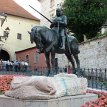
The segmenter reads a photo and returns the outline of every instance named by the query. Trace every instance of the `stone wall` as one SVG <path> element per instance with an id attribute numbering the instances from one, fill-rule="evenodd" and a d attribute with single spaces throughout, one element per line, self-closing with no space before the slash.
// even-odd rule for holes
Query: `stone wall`
<path id="1" fill-rule="evenodd" d="M 80 52 L 79 56 L 81 67 L 82 68 L 107 68 L 107 36 L 102 36 L 104 37 L 100 37 L 96 39 L 90 40 L 89 40 L 86 42 L 80 44 Z"/>
<path id="2" fill-rule="evenodd" d="M 100 37 L 95 39 L 89 40 L 80 44 L 79 48 L 80 50 L 79 58 L 80 60 L 80 64 L 81 68 L 99 68 L 97 69 L 101 68 L 104 69 L 102 68 L 107 68 L 107 36 L 102 36 L 104 37 Z M 64 54 L 60 55 L 61 54 L 57 54 L 56 57 L 57 59 L 58 57 L 58 63 L 59 67 L 64 67 L 72 64 L 69 62 Z"/>

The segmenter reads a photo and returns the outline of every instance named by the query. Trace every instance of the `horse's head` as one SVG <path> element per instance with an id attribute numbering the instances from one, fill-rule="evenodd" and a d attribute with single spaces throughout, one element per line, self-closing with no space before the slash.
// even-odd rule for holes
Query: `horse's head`
<path id="1" fill-rule="evenodd" d="M 32 44 L 38 37 L 38 31 L 36 27 L 33 27 L 31 30 L 31 32 L 28 31 L 28 32 L 30 35 L 30 40 Z"/>

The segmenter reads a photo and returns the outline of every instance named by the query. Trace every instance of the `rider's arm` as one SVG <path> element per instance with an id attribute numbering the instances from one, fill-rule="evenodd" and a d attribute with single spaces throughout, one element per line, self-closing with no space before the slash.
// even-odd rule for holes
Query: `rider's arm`
<path id="1" fill-rule="evenodd" d="M 55 19 L 57 18 L 53 17 L 55 18 L 53 19 L 51 24 L 50 27 L 51 28 L 53 28 L 56 24 L 57 23 Z"/>
<path id="2" fill-rule="evenodd" d="M 66 27 L 67 25 L 67 17 L 63 15 L 62 22 L 61 20 L 60 25 Z"/>
<path id="3" fill-rule="evenodd" d="M 64 14 L 62 17 L 62 20 L 57 21 L 59 20 L 54 20 L 50 26 L 50 28 L 53 28 L 55 25 L 57 28 L 59 23 L 59 26 L 67 27 L 67 18 Z"/>

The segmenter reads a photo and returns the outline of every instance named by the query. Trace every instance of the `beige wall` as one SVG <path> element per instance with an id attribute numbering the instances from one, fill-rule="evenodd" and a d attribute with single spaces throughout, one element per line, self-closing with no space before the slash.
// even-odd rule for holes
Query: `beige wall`
<path id="1" fill-rule="evenodd" d="M 15 60 L 15 51 L 19 51 L 30 47 L 35 46 L 35 44 L 31 44 L 30 42 L 30 38 L 28 32 L 26 31 L 30 31 L 33 26 L 38 25 L 39 25 L 39 21 L 32 20 L 19 17 L 8 15 L 7 20 L 8 21 L 5 21 L 1 29 L 2 32 L 6 27 L 9 27 L 10 29 L 10 33 L 8 38 L 4 44 L 2 48 L 4 50 L 8 52 L 10 56 L 11 60 Z M 22 40 L 17 39 L 17 33 L 21 33 L 22 35 Z"/>

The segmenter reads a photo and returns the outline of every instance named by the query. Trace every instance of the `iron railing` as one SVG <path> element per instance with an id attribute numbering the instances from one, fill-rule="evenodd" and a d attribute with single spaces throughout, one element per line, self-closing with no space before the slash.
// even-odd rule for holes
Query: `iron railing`
<path id="1" fill-rule="evenodd" d="M 102 90 L 107 90 L 107 68 L 103 69 L 99 69 L 95 68 L 87 69 L 83 68 L 85 69 L 81 69 L 83 77 L 87 78 L 88 82 L 88 87 L 89 87 Z"/>
<path id="2" fill-rule="evenodd" d="M 91 88 L 93 88 L 103 90 L 107 90 L 107 68 L 103 69 L 92 68 L 90 69 L 83 68 L 81 69 L 80 70 L 81 74 L 80 76 L 87 78 L 88 83 L 88 87 Z M 32 70 L 29 69 L 25 70 L 25 69 L 18 71 L 12 70 L 14 71 L 0 71 L 0 75 L 23 75 L 30 76 L 34 75 L 41 76 L 46 76 L 48 71 L 47 72 L 47 68 L 45 67 L 41 67 L 37 68 L 36 66 L 36 69 Z M 61 72 L 64 72 L 64 68 L 57 68 L 57 70 L 55 72 L 51 71 L 49 76 L 52 76 Z"/>

